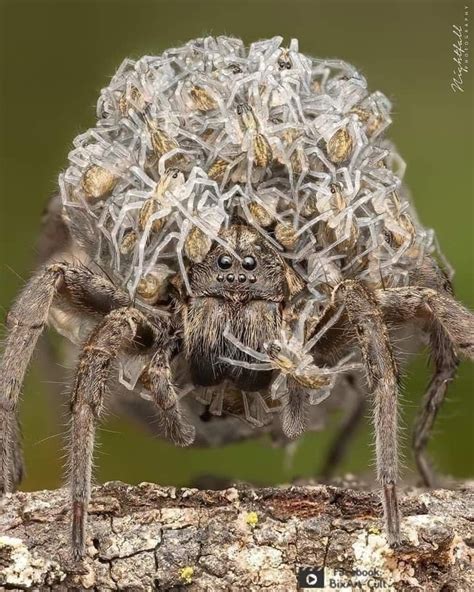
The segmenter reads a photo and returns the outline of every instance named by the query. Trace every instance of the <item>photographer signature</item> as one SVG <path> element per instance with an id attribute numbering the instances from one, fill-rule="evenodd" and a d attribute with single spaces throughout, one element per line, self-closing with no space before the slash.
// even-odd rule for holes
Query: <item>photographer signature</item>
<path id="1" fill-rule="evenodd" d="M 463 25 L 453 25 L 452 30 L 455 37 L 455 40 L 453 44 L 453 60 L 456 65 L 453 71 L 453 75 L 451 85 L 452 92 L 464 92 L 464 76 L 468 71 L 468 7 L 465 7 L 464 20 Z"/>

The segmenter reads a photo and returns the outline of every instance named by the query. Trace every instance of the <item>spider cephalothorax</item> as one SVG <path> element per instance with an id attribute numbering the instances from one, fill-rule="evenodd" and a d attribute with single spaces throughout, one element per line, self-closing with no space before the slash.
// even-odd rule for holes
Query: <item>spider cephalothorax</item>
<path id="1" fill-rule="evenodd" d="M 0 491 L 11 491 L 22 478 L 22 463 L 17 407 L 22 381 L 37 341 L 47 321 L 81 349 L 71 397 L 70 474 L 75 558 L 83 558 L 96 425 L 103 413 L 106 389 L 118 396 L 117 377 L 137 402 L 141 394 L 155 407 L 160 434 L 179 445 L 191 445 L 208 422 L 207 433 L 215 433 L 214 443 L 230 442 L 238 428 L 228 418 L 235 415 L 255 427 L 293 438 L 314 426 L 312 410 L 344 387 L 344 398 L 353 408 L 325 468 L 332 469 L 362 413 L 367 390 L 373 405 L 378 478 L 383 491 L 387 539 L 393 546 L 401 540 L 396 484 L 398 476 L 397 418 L 400 365 L 391 342 L 401 329 L 410 340 L 421 337 L 430 342 L 435 370 L 414 432 L 413 446 L 418 467 L 426 483 L 433 480 L 424 452 L 434 421 L 461 354 L 474 357 L 473 316 L 453 298 L 450 281 L 439 263 L 433 234 L 418 223 L 402 182 L 404 166 L 393 145 L 383 135 L 390 122 L 390 102 L 379 92 L 369 93 L 365 79 L 351 66 L 338 60 L 318 60 L 299 53 L 295 39 L 284 49 L 281 37 L 254 43 L 247 49 L 239 39 L 207 37 L 135 62 L 126 59 L 99 99 L 97 126 L 76 138 L 67 169 L 59 177 L 59 191 L 47 213 L 42 242 L 42 266 L 29 281 L 7 318 L 9 330 L 0 369 Z"/>
<path id="2" fill-rule="evenodd" d="M 279 335 L 282 323 L 282 311 L 299 280 L 288 265 L 265 241 L 253 228 L 241 222 L 234 224 L 221 234 L 235 252 L 239 259 L 229 254 L 223 246 L 218 244 L 213 247 L 202 262 L 193 265 L 189 274 L 192 295 L 187 298 L 187 305 L 183 308 L 182 317 L 186 355 L 190 363 L 193 382 L 201 386 L 213 386 L 227 379 L 243 390 L 255 391 L 268 387 L 272 373 L 248 370 L 223 362 L 221 357 L 248 360 L 248 355 L 237 348 L 223 336 L 226 329 L 251 348 L 261 349 L 264 343 L 275 340 Z M 300 290 L 304 286 L 300 280 Z"/>

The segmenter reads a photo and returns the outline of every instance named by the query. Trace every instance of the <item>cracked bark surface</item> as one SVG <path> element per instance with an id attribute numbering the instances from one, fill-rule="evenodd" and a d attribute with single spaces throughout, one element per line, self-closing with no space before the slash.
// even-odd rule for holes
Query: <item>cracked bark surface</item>
<path id="1" fill-rule="evenodd" d="M 474 589 L 472 566 L 474 491 L 472 484 L 462 484 L 453 489 L 424 490 L 406 487 L 401 495 L 403 545 L 395 551 L 388 548 L 382 530 L 381 504 L 377 493 L 355 485 L 340 487 L 321 485 L 261 488 L 231 488 L 219 491 L 162 487 L 147 483 L 136 486 L 113 482 L 95 488 L 90 508 L 88 557 L 80 574 L 69 560 L 69 505 L 67 489 L 10 494 L 3 499 L 0 514 L 0 587 L 17 590 L 126 590 L 253 591 L 266 590 L 286 592 L 297 590 L 297 566 L 325 566 L 327 589 L 330 577 L 352 581 L 353 590 L 383 590 L 466 591 Z M 351 574 L 357 570 L 372 570 L 372 576 Z"/>

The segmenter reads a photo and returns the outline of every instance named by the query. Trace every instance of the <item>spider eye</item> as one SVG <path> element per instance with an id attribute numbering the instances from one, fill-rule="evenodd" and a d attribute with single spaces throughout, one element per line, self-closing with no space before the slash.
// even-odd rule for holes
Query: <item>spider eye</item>
<path id="1" fill-rule="evenodd" d="M 265 344 L 264 348 L 267 354 L 271 357 L 276 357 L 281 353 L 282 349 L 278 342 L 271 342 L 266 344 Z"/>
<path id="2" fill-rule="evenodd" d="M 253 256 L 247 256 L 243 258 L 242 262 L 242 266 L 245 270 L 250 271 L 254 270 L 258 264 Z"/>
<path id="3" fill-rule="evenodd" d="M 220 255 L 217 261 L 219 268 L 225 270 L 230 269 L 231 266 L 232 268 L 232 258 L 228 255 Z"/>
<path id="4" fill-rule="evenodd" d="M 237 74 L 242 73 L 242 70 L 239 65 L 235 64 L 232 64 L 229 66 L 233 74 Z"/>

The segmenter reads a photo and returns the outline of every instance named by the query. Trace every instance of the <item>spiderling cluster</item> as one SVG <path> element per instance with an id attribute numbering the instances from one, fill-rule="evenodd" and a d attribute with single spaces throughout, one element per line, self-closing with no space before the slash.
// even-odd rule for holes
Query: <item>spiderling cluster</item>
<path id="1" fill-rule="evenodd" d="M 189 291 L 185 261 L 201 261 L 213 241 L 222 242 L 219 232 L 236 210 L 287 258 L 305 281 L 310 297 L 319 302 L 327 298 L 326 284 L 333 285 L 345 274 L 395 286 L 405 284 L 406 270 L 433 248 L 433 234 L 419 227 L 400 188 L 405 165 L 391 144 L 382 136 L 390 121 L 391 104 L 381 92 L 368 93 L 366 81 L 353 67 L 341 61 L 313 59 L 299 53 L 296 39 L 284 49 L 281 37 L 253 43 L 247 51 L 240 39 L 208 37 L 191 41 L 181 48 L 167 50 L 160 56 L 145 56 L 136 62 L 126 59 L 98 100 L 96 127 L 77 137 L 69 157 L 70 165 L 60 179 L 62 200 L 68 217 L 83 241 L 86 227 L 101 230 L 100 247 L 94 254 L 130 292 L 149 302 L 157 301 L 168 276 L 179 267 Z M 97 249 L 97 239 L 91 239 L 91 248 Z"/>

